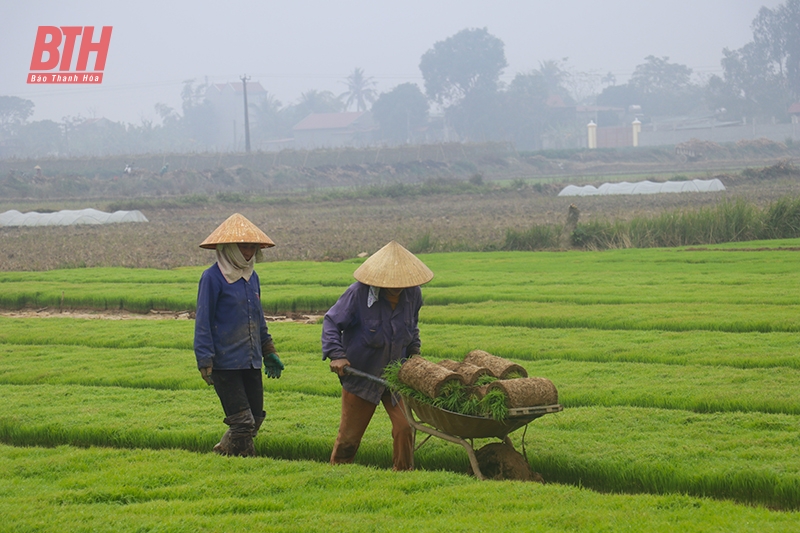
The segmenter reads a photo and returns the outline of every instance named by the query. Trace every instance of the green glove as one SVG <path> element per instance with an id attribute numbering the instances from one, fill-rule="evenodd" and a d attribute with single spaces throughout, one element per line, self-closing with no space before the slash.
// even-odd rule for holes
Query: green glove
<path id="1" fill-rule="evenodd" d="M 281 372 L 284 368 L 283 364 L 276 353 L 270 353 L 264 356 L 264 370 L 266 375 L 270 378 L 280 378 Z"/>
<path id="2" fill-rule="evenodd" d="M 204 368 L 199 368 L 201 375 L 204 380 L 209 385 L 213 385 L 212 368 L 213 367 L 202 367 Z"/>

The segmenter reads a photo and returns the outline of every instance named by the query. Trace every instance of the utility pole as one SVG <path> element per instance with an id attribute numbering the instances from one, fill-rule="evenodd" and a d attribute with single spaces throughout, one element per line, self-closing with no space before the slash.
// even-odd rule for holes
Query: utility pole
<path id="1" fill-rule="evenodd" d="M 248 154 L 250 151 L 250 141 L 249 122 L 248 113 L 247 92 L 246 83 L 250 78 L 244 75 L 240 78 L 243 84 L 244 108 L 244 114 L 245 136 L 245 149 Z"/>

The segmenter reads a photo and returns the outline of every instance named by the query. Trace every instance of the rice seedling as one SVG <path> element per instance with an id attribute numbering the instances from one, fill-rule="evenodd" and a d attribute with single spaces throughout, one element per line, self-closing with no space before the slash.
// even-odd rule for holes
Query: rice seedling
<path id="1" fill-rule="evenodd" d="M 482 349 L 522 364 L 529 373 L 552 379 L 566 412 L 532 422 L 526 447 L 532 467 L 550 480 L 615 492 L 708 496 L 785 509 L 797 509 L 800 467 L 793 455 L 800 401 L 794 385 L 800 366 L 796 255 L 797 239 L 689 249 L 618 250 L 599 253 L 553 253 L 429 254 L 423 258 L 438 276 L 424 288 L 420 327 L 423 353 L 428 359 L 461 359 L 469 350 Z M 0 317 L 0 391 L 9 407 L 0 418 L 0 440 L 17 445 L 75 445 L 208 451 L 225 428 L 217 400 L 197 375 L 192 352 L 193 323 L 187 320 L 109 321 L 64 318 L 30 319 Z M 262 456 L 327 462 L 338 421 L 339 384 L 320 357 L 320 324 L 269 323 L 269 327 L 287 367 L 282 380 L 265 380 L 268 421 L 256 445 Z M 2 293 L 30 299 L 67 297 L 92 303 L 128 301 L 143 308 L 159 296 L 170 306 L 191 305 L 201 268 L 172 272 L 116 270 L 75 270 L 79 283 L 63 271 L 2 274 Z M 277 312 L 329 305 L 351 281 L 357 261 L 327 264 L 267 263 L 258 265 L 265 297 Z M 389 421 L 379 413 L 368 429 L 356 462 L 384 468 L 392 464 Z M 467 471 L 464 451 L 449 443 L 430 442 L 416 454 L 420 469 Z M 472 414 L 490 412 L 474 398 L 451 389 L 446 398 Z M 379 499 L 354 510 L 360 515 L 385 504 Z M 522 431 L 510 436 L 519 447 Z"/>
<path id="2" fill-rule="evenodd" d="M 189 284 L 145 283 L 138 284 L 120 283 L 97 283 L 91 284 L 52 282 L 26 281 L 6 284 L 7 289 L 0 296 L 0 307 L 9 309 L 36 308 L 115 310 L 145 313 L 154 310 L 193 311 L 196 306 L 197 283 Z M 290 311 L 323 311 L 328 309 L 343 292 L 343 288 L 305 285 L 288 285 L 280 286 L 264 285 L 262 289 L 262 306 L 267 313 L 278 313 Z"/>
<path id="3" fill-rule="evenodd" d="M 100 348 L 130 348 L 153 347 L 181 350 L 193 350 L 193 322 L 186 320 L 129 320 L 122 324 L 118 321 L 87 319 L 59 318 L 37 319 L 24 319 L 0 317 L 0 344 L 31 344 L 35 345 L 50 344 L 81 346 Z"/>
<path id="4" fill-rule="evenodd" d="M 423 289 L 427 306 L 494 301 L 562 302 L 575 304 L 662 303 L 705 302 L 771 304 L 800 303 L 800 283 L 794 275 L 794 252 L 779 249 L 798 245 L 796 239 L 769 243 L 773 250 L 769 255 L 744 251 L 705 250 L 701 251 L 664 249 L 608 252 L 603 254 L 498 252 L 494 253 L 430 254 L 424 258 L 438 275 Z M 22 272 L 0 274 L 3 290 L 0 294 L 0 306 L 10 308 L 31 307 L 92 307 L 102 309 L 124 309 L 145 312 L 153 308 L 179 310 L 194 309 L 198 278 L 202 268 L 171 271 L 119 269 L 80 269 L 76 271 Z M 257 266 L 262 282 L 264 308 L 271 312 L 326 310 L 350 283 L 358 260 L 324 265 L 327 271 L 318 263 L 262 263 Z M 757 250 L 766 243 L 747 243 L 749 249 Z"/>
<path id="5" fill-rule="evenodd" d="M 732 499 L 795 510 L 800 499 L 800 466 L 795 453 L 798 416 L 751 413 L 725 413 L 703 414 L 659 409 L 586 407 L 572 409 L 532 422 L 536 438 L 525 447 L 533 468 L 547 479 L 608 491 L 625 492 L 676 493 Z M 124 448 L 178 448 L 196 451 L 209 451 L 223 431 L 222 413 L 211 390 L 165 391 L 103 387 L 37 385 L 29 386 L 0 385 L 7 407 L 0 419 L 0 441 L 16 445 L 47 445 L 108 446 Z M 338 424 L 338 398 L 295 393 L 268 393 L 265 398 L 267 414 L 263 435 L 255 440 L 258 454 L 276 458 L 327 461 Z M 389 417 L 375 416 L 357 458 L 359 464 L 391 465 L 391 445 Z M 436 442 L 418 452 L 420 468 L 466 470 L 466 456 L 458 446 Z M 728 479 L 730 472 L 738 472 L 733 483 Z M 518 431 L 511 436 L 518 443 Z"/>
<path id="6" fill-rule="evenodd" d="M 743 370 L 714 366 L 611 363 L 577 363 L 568 361 L 541 360 L 524 363 L 530 375 L 547 376 L 558 385 L 561 403 L 568 407 L 596 405 L 621 405 L 688 410 L 698 412 L 734 411 L 800 414 L 800 399 L 794 386 L 798 371 L 782 367 Z M 0 345 L 0 384 L 71 384 L 163 389 L 203 389 L 206 385 L 198 378 L 192 351 L 158 348 L 112 349 L 54 345 L 5 345 Z M 315 353 L 281 352 L 287 369 L 282 380 L 266 381 L 269 391 L 292 391 L 315 395 L 338 396 L 340 390 L 338 381 L 331 378 L 326 366 Z M 467 396 L 463 408 L 441 405 L 446 409 L 467 414 L 482 415 L 486 413 Z M 494 379 L 486 375 L 477 385 L 485 384 Z M 402 390 L 403 395 L 412 395 L 415 391 Z M 421 395 L 415 394 L 418 401 L 427 401 Z"/>
<path id="7" fill-rule="evenodd" d="M 784 509 L 798 509 L 800 463 L 791 450 L 796 440 L 797 416 L 756 413 L 731 413 L 699 414 L 657 409 L 588 407 L 568 409 L 556 416 L 545 417 L 536 422 L 536 442 L 527 450 L 536 471 L 558 478 L 556 472 L 567 473 L 569 479 L 580 478 L 584 485 L 614 491 L 677 492 L 746 501 Z M 563 448 L 572 450 L 569 456 L 562 455 Z M 589 469 L 584 461 L 593 464 Z"/>
<path id="8" fill-rule="evenodd" d="M 800 369 L 800 359 L 797 355 L 800 343 L 796 334 L 779 332 L 768 333 L 752 332 L 741 333 L 716 331 L 606 330 L 583 328 L 565 329 L 510 326 L 439 324 L 424 323 L 420 326 L 423 352 L 428 359 L 457 359 L 474 349 L 482 348 L 502 357 L 520 361 L 561 360 L 567 361 L 651 363 L 670 365 L 701 365 L 740 368 L 784 368 Z"/>
<path id="9" fill-rule="evenodd" d="M 546 376 L 558 386 L 559 402 L 567 408 L 582 406 L 629 406 L 680 410 L 704 413 L 724 412 L 771 413 L 800 415 L 800 393 L 794 385 L 800 378 L 800 371 L 783 367 L 764 369 L 740 369 L 711 366 L 688 365 L 684 366 L 631 363 L 581 363 L 562 361 L 545 360 L 524 364 L 530 376 Z"/>
<path id="10" fill-rule="evenodd" d="M 16 345 L 0 344 L 0 384 L 26 385 L 35 384 L 101 386 L 171 390 L 206 389 L 207 385 L 199 376 L 193 351 L 149 347 L 135 348 L 92 348 L 52 344 L 40 345 Z M 280 380 L 265 380 L 265 388 L 271 392 L 299 392 L 311 395 L 340 396 L 341 386 L 317 354 L 282 351 L 281 358 L 286 367 Z"/>
<path id="11" fill-rule="evenodd" d="M 481 398 L 476 407 L 475 412 L 481 416 L 487 416 L 496 420 L 504 420 L 508 417 L 507 399 L 504 393 L 500 390 L 495 389 L 489 391 Z"/>
<path id="12" fill-rule="evenodd" d="M 383 376 L 393 391 L 404 397 L 409 397 L 418 402 L 430 405 L 443 410 L 473 416 L 489 417 L 495 420 L 504 420 L 508 414 L 505 395 L 500 391 L 491 391 L 482 397 L 478 397 L 470 392 L 469 388 L 459 381 L 451 381 L 444 384 L 440 395 L 435 398 L 431 398 L 425 394 L 402 382 L 399 377 L 401 362 L 395 362 L 388 365 L 384 371 Z M 494 378 L 485 375 L 481 383 L 487 383 Z"/>
<path id="13" fill-rule="evenodd" d="M 0 317 L 0 344 L 21 345 L 54 345 L 83 346 L 93 348 L 135 348 L 148 347 L 193 351 L 194 322 L 187 320 L 106 320 L 79 318 L 70 318 L 66 316 L 45 318 L 18 318 Z M 267 327 L 280 351 L 297 351 L 315 353 L 321 358 L 321 348 L 320 343 L 321 325 L 286 322 L 270 322 Z"/>
<path id="14" fill-rule="evenodd" d="M 800 305 L 769 305 L 745 304 L 734 306 L 710 303 L 686 303 L 671 305 L 625 304 L 613 305 L 575 305 L 556 303 L 519 302 L 512 306 L 502 302 L 485 302 L 476 304 L 457 304 L 423 308 L 420 314 L 420 321 L 426 324 L 440 324 L 568 329 L 581 328 L 600 330 L 722 331 L 735 333 L 758 332 L 763 333 L 800 331 Z"/>
<path id="15" fill-rule="evenodd" d="M 797 352 L 800 342 L 794 333 L 733 333 L 713 331 L 693 331 L 688 336 L 683 332 L 632 330 L 552 329 L 500 326 L 481 326 L 425 323 L 420 326 L 424 354 L 431 359 L 459 359 L 475 348 L 485 348 L 502 357 L 524 361 L 551 359 L 574 361 L 655 363 L 673 365 L 693 364 L 741 368 L 770 368 L 777 367 L 800 368 Z M 192 349 L 193 323 L 184 320 L 118 321 L 60 318 L 34 319 L 0 317 L 0 344 L 39 345 L 51 344 L 105 348 L 161 347 L 188 350 Z M 320 335 L 322 326 L 273 321 L 269 326 L 279 350 L 314 354 L 311 358 L 321 358 Z"/>
<path id="16" fill-rule="evenodd" d="M 761 508 L 681 495 L 635 495 L 603 494 L 562 484 L 487 483 L 449 472 L 416 471 L 399 476 L 393 472 L 358 466 L 338 466 L 306 461 L 279 461 L 264 457 L 240 460 L 176 450 L 165 450 L 55 447 L 51 448 L 25 447 L 17 448 L 0 445 L 0 511 L 8 528 L 18 532 L 94 531 L 98 532 L 236 530 L 251 529 L 280 532 L 318 532 L 322 523 L 326 531 L 356 533 L 403 531 L 475 530 L 477 524 L 491 524 L 494 532 L 522 531 L 534 524 L 546 524 L 550 530 L 619 531 L 631 527 L 631 516 L 636 516 L 636 526 L 656 533 L 756 529 L 769 533 L 793 530 L 799 521 L 795 513 L 777 513 Z"/>

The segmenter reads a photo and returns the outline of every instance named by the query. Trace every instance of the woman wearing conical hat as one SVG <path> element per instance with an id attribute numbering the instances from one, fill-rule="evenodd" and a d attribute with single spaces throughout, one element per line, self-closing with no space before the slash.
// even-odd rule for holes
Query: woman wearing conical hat
<path id="1" fill-rule="evenodd" d="M 222 405 L 229 428 L 213 451 L 225 455 L 255 456 L 253 440 L 265 418 L 261 367 L 270 378 L 279 378 L 284 367 L 277 354 L 266 324 L 260 298 L 261 292 L 259 279 L 253 264 L 263 258 L 262 249 L 274 246 L 273 240 L 238 212 L 221 224 L 200 246 L 216 250 L 216 262 L 203 273 L 199 282 L 194 339 L 194 349 L 201 376 L 209 385 L 213 385 Z"/>
<path id="2" fill-rule="evenodd" d="M 368 259 L 354 272 L 355 281 L 324 316 L 322 336 L 323 359 L 330 359 L 330 370 L 338 374 L 342 387 L 342 411 L 339 429 L 330 460 L 331 464 L 352 463 L 364 433 L 379 403 L 383 403 L 392 423 L 393 449 L 393 469 L 398 470 L 413 469 L 413 432 L 402 411 L 402 404 L 385 387 L 359 377 L 344 374 L 344 368 L 349 366 L 372 375 L 380 377 L 388 364 L 420 353 L 418 317 L 422 302 L 420 286 L 433 278 L 433 274 L 424 263 L 395 241 L 391 241 Z"/>

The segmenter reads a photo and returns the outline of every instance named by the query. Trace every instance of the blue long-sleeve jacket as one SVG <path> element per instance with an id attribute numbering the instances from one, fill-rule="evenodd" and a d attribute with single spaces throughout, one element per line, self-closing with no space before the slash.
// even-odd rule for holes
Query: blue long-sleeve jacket
<path id="1" fill-rule="evenodd" d="M 241 278 L 232 284 L 228 283 L 216 263 L 204 271 L 199 282 L 195 326 L 194 347 L 198 368 L 211 366 L 215 369 L 225 370 L 258 369 L 262 367 L 262 345 L 273 342 L 267 328 L 260 298 L 260 284 L 258 276 L 254 271 L 248 282 Z"/>
<path id="2" fill-rule="evenodd" d="M 404 289 L 395 308 L 382 296 L 371 307 L 367 306 L 369 286 L 356 281 L 348 288 L 326 314 L 323 321 L 322 341 L 323 359 L 336 359 L 346 357 L 352 367 L 379 377 L 389 363 L 420 352 L 420 341 L 418 325 L 419 311 L 422 305 L 421 289 L 417 287 Z M 349 392 L 375 404 L 380 402 L 384 387 L 362 378 L 344 375 L 339 377 L 343 388 Z"/>

